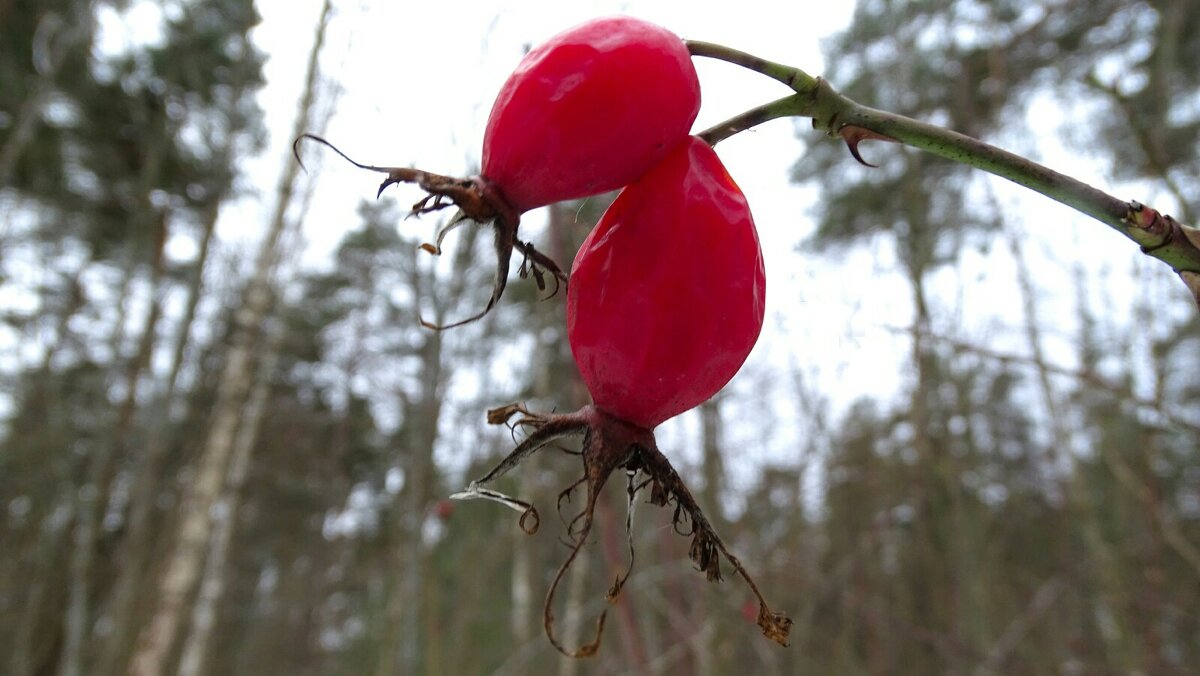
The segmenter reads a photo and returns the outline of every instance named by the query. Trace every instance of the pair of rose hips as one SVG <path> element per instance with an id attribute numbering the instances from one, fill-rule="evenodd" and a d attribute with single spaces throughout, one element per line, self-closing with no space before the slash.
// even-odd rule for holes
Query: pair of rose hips
<path id="1" fill-rule="evenodd" d="M 762 252 L 747 201 L 708 143 L 688 133 L 700 106 L 699 82 L 684 41 L 661 27 L 624 16 L 593 20 L 556 36 L 527 55 L 497 96 L 485 133 L 482 175 L 473 179 L 495 212 L 500 271 L 505 269 L 506 246 L 515 248 L 518 214 L 534 207 L 624 188 L 576 253 L 569 280 L 567 306 L 568 341 L 594 403 L 575 413 L 540 415 L 516 404 L 489 411 L 489 422 L 507 424 L 514 415 L 531 432 L 500 464 L 456 497 L 493 499 L 522 511 L 521 526 L 531 533 L 540 521 L 533 505 L 485 488 L 530 454 L 564 437 L 582 435 L 583 478 L 559 495 L 560 508 L 576 486 L 586 485 L 586 507 L 569 522 L 568 533 L 574 544 L 549 589 L 544 608 L 544 628 L 555 647 L 572 657 L 594 654 L 604 626 L 601 613 L 595 640 L 576 649 L 565 648 L 553 631 L 553 598 L 564 573 L 588 539 L 600 490 L 618 468 L 627 471 L 629 503 L 645 487 L 654 505 L 674 505 L 675 530 L 693 538 L 688 557 L 713 581 L 721 578 L 719 558 L 723 555 L 759 598 L 758 624 L 766 635 L 785 646 L 791 619 L 770 610 L 742 564 L 726 550 L 684 483 L 657 447 L 652 428 L 714 396 L 740 368 L 757 340 L 764 318 L 765 280 Z M 619 576 L 606 597 L 615 601 L 629 572 Z M 504 285 L 498 278 L 493 303 Z"/>
<path id="2" fill-rule="evenodd" d="M 747 201 L 709 145 L 688 133 L 700 107 L 700 86 L 688 49 L 679 37 L 659 26 L 627 16 L 596 19 L 561 33 L 527 54 L 503 86 L 491 112 L 484 137 L 482 176 L 517 214 L 547 204 L 624 188 L 582 246 L 573 262 L 568 289 L 568 338 L 581 373 L 598 409 L 648 429 L 713 397 L 739 369 L 756 341 L 763 322 L 765 283 L 761 250 Z"/>
<path id="3" fill-rule="evenodd" d="M 575 544 L 550 587 L 544 608 L 544 627 L 554 646 L 568 655 L 583 656 L 595 652 L 603 625 L 603 613 L 593 642 L 571 651 L 553 635 L 553 597 L 561 577 L 588 539 L 600 489 L 617 469 L 627 470 L 629 504 L 643 487 L 653 504 L 673 505 L 676 530 L 693 538 L 689 556 L 711 581 L 720 579 L 720 554 L 745 579 L 760 601 L 758 622 L 764 633 L 785 646 L 790 619 L 771 610 L 739 561 L 726 550 L 685 485 L 655 443 L 652 428 L 714 396 L 741 367 L 759 336 L 764 316 L 765 282 L 762 253 L 747 201 L 710 146 L 689 132 L 700 105 L 700 85 L 686 43 L 662 27 L 626 16 L 596 19 L 559 34 L 527 54 L 501 89 L 486 126 L 481 176 L 459 179 L 408 168 L 355 165 L 388 174 L 379 190 L 398 182 L 415 182 L 429 194 L 412 211 L 423 214 L 456 204 L 461 211 L 426 248 L 436 253 L 446 232 L 464 221 L 490 223 L 495 230 L 497 273 L 491 301 L 473 320 L 488 312 L 503 292 L 512 250 L 523 252 L 540 284 L 543 268 L 565 279 L 554 263 L 516 237 L 521 213 L 544 205 L 623 189 L 576 254 L 567 289 L 568 340 L 594 404 L 572 414 L 535 414 L 516 404 L 489 411 L 489 422 L 522 425 L 533 431 L 496 467 L 455 498 L 496 500 L 522 511 L 522 527 L 531 533 L 540 521 L 534 506 L 483 487 L 517 466 L 523 458 L 563 437 L 582 436 L 583 478 L 559 495 L 560 507 L 576 486 L 586 485 L 588 503 L 567 529 Z M 608 600 L 616 600 L 629 570 L 610 589 Z"/>

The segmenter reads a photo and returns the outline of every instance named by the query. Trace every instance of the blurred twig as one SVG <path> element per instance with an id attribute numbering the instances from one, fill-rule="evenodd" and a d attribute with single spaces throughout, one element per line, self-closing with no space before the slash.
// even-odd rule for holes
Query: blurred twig
<path id="1" fill-rule="evenodd" d="M 1034 357 L 991 349 L 958 339 L 931 333 L 925 333 L 928 338 L 949 347 L 956 352 L 972 354 L 999 362 L 1045 369 L 1049 373 L 1070 377 L 1107 392 L 1119 399 L 1145 410 L 1152 411 L 1166 422 L 1177 427 L 1193 432 L 1200 433 L 1200 421 L 1193 420 L 1163 408 L 1159 403 L 1137 395 L 1128 387 L 1114 383 L 1092 370 L 1067 367 L 1050 363 L 1041 363 Z M 906 327 L 884 326 L 885 330 L 892 333 L 907 335 L 911 334 L 911 329 Z"/>
<path id="2" fill-rule="evenodd" d="M 1142 252 L 1165 262 L 1178 273 L 1200 306 L 1200 230 L 1183 224 L 1139 202 L 1120 199 L 1094 187 L 1021 156 L 960 133 L 942 127 L 860 104 L 837 91 L 831 84 L 800 69 L 772 62 L 722 45 L 698 41 L 686 41 L 691 54 L 725 61 L 771 77 L 792 89 L 796 94 L 750 109 L 699 134 L 712 145 L 766 121 L 789 116 L 812 118 L 814 127 L 842 138 L 853 156 L 865 165 L 857 149 L 862 140 L 885 140 L 901 143 L 1009 180 L 1056 201 L 1111 227 L 1139 245 Z"/>
<path id="3" fill-rule="evenodd" d="M 976 675 L 1001 674 L 1005 662 L 1032 628 L 1053 605 L 1067 586 L 1061 578 L 1053 577 L 1043 582 L 1035 592 L 1023 612 L 1013 619 L 996 641 L 983 663 L 975 671 Z"/>
<path id="4" fill-rule="evenodd" d="M 926 333 L 928 338 L 948 346 L 958 352 L 967 353 L 1002 362 L 1033 366 L 1046 371 L 1075 378 L 1094 387 L 1107 391 L 1116 397 L 1146 410 L 1151 410 L 1173 425 L 1200 434 L 1200 423 L 1166 410 L 1157 402 L 1138 396 L 1127 387 L 1114 384 L 1093 371 L 1069 368 L 1041 362 L 1031 357 L 996 351 L 953 338 Z M 1123 458 L 1112 452 L 1104 452 L 1103 458 L 1113 475 L 1123 487 L 1138 499 L 1149 504 L 1154 518 L 1162 532 L 1165 543 L 1200 576 L 1200 548 L 1187 539 L 1172 516 L 1159 505 L 1152 492 L 1126 463 Z M 888 331 L 900 334 L 910 334 L 912 329 L 900 327 L 885 327 Z"/>

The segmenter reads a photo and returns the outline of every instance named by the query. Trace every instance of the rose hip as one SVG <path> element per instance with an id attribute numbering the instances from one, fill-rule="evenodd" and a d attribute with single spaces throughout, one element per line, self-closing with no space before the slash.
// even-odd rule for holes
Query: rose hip
<path id="1" fill-rule="evenodd" d="M 692 136 L 663 161 L 621 193 L 580 248 L 573 265 L 567 307 L 568 337 L 581 373 L 597 406 L 621 419 L 648 428 L 704 402 L 722 388 L 742 365 L 759 336 L 764 316 L 765 280 L 761 249 L 747 201 L 714 152 L 703 140 Z"/>
<path id="2" fill-rule="evenodd" d="M 762 254 L 747 200 L 704 140 L 691 136 L 618 196 L 575 257 L 567 306 L 568 338 L 583 378 L 596 403 L 573 413 L 537 414 L 516 403 L 489 411 L 488 421 L 525 429 L 529 434 L 501 463 L 454 498 L 494 500 L 522 512 L 520 526 L 531 534 L 541 521 L 531 504 L 485 487 L 516 467 L 525 457 L 564 438 L 582 436 L 583 477 L 559 494 L 560 511 L 578 486 L 586 487 L 586 504 L 576 516 L 565 519 L 571 548 L 549 588 L 543 611 L 543 626 L 551 643 L 564 654 L 579 657 L 595 654 L 604 629 L 602 612 L 594 639 L 577 647 L 567 647 L 554 632 L 553 602 L 563 575 L 588 541 L 601 488 L 617 470 L 624 470 L 631 513 L 638 492 L 646 491 L 652 504 L 673 507 L 675 531 L 692 538 L 688 556 L 710 581 L 720 581 L 723 557 L 746 582 L 758 599 L 756 622 L 766 636 L 785 646 L 792 621 L 786 614 L 772 611 L 742 563 L 726 549 L 681 478 L 658 448 L 651 428 L 709 398 L 728 382 L 744 362 L 761 331 L 764 313 L 765 281 Z M 633 539 L 630 535 L 630 567 L 618 574 L 605 599 L 614 603 L 632 570 Z"/>
<path id="3" fill-rule="evenodd" d="M 465 222 L 489 223 L 495 230 L 496 272 L 491 299 L 482 311 L 462 321 L 440 326 L 421 321 L 426 327 L 445 328 L 480 319 L 496 304 L 505 289 L 513 249 L 523 253 L 522 277 L 531 273 L 542 288 L 546 271 L 559 283 L 567 280 L 557 264 L 517 237 L 521 214 L 535 207 L 615 190 L 636 180 L 686 139 L 700 105 L 699 82 L 684 41 L 664 28 L 629 16 L 597 18 L 560 33 L 527 54 L 501 88 L 489 116 L 484 137 L 481 176 L 457 178 L 411 168 L 368 165 L 354 161 L 321 137 L 305 133 L 296 139 L 293 150 L 305 138 L 324 143 L 358 167 L 387 174 L 379 192 L 394 183 L 415 183 L 428 194 L 411 209 L 414 214 L 430 213 L 453 205 L 461 212 L 438 233 L 436 243 L 421 247 L 436 254 L 447 231 Z"/>
<path id="4" fill-rule="evenodd" d="M 556 202 L 617 190 L 639 178 L 686 137 L 701 105 L 699 82 L 687 48 L 679 37 L 655 24 L 630 17 L 616 16 L 594 19 L 556 35 L 526 55 L 502 87 L 493 106 L 484 135 L 482 173 L 518 212 Z"/>

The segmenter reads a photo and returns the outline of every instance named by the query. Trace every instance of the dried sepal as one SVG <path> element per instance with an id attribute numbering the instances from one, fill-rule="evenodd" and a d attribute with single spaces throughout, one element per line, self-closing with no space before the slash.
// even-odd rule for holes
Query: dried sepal
<path id="1" fill-rule="evenodd" d="M 689 551 L 689 557 L 696 565 L 698 570 L 705 573 L 708 582 L 718 582 L 723 580 L 720 569 L 720 560 L 717 547 L 709 532 L 697 530 L 694 534 Z"/>
<path id="2" fill-rule="evenodd" d="M 424 215 L 456 205 L 460 210 L 437 234 L 435 243 L 422 243 L 419 248 L 434 255 L 441 255 L 443 241 L 449 232 L 467 222 L 490 225 L 493 229 L 496 264 L 491 296 L 483 309 L 463 319 L 444 324 L 430 321 L 419 315 L 418 320 L 423 327 L 435 330 L 452 328 L 478 321 L 493 309 L 505 291 L 513 249 L 520 251 L 526 260 L 537 266 L 533 273 L 541 291 L 545 289 L 544 273 L 548 272 L 556 278 L 556 289 L 567 282 L 567 276 L 556 263 L 516 237 L 520 222 L 520 213 L 506 201 L 500 191 L 482 176 L 463 178 L 446 176 L 413 168 L 376 166 L 355 161 L 327 140 L 317 135 L 304 133 L 293 141 L 293 153 L 302 166 L 299 149 L 301 142 L 309 140 L 322 144 L 356 167 L 364 170 L 387 174 L 377 191 L 377 198 L 389 186 L 401 183 L 413 183 L 428 193 L 413 205 L 408 217 Z"/>
<path id="3" fill-rule="evenodd" d="M 493 490 L 479 487 L 476 483 L 472 483 L 467 490 L 451 494 L 450 498 L 456 500 L 484 499 L 501 504 L 521 513 L 519 525 L 524 532 L 531 535 L 537 532 L 540 525 L 540 515 L 532 504 Z"/>
<path id="4" fill-rule="evenodd" d="M 464 224 L 469 223 L 479 224 L 468 216 L 460 209 L 438 232 L 436 235 L 435 243 L 422 243 L 418 248 L 433 255 L 440 256 L 443 252 L 442 245 L 445 238 L 450 232 Z"/>
<path id="5" fill-rule="evenodd" d="M 710 582 L 716 582 L 722 579 L 719 564 L 721 555 L 726 559 L 751 590 L 760 604 L 759 625 L 765 635 L 785 647 L 792 622 L 786 614 L 769 612 L 766 601 L 755 582 L 738 558 L 729 552 L 705 516 L 689 490 L 666 458 L 657 448 L 646 448 L 636 461 L 638 468 L 652 477 L 651 502 L 664 505 L 674 501 L 676 508 L 673 521 L 677 532 L 684 533 L 680 528 L 685 521 L 691 525 L 687 533 L 694 538 L 688 555 Z"/>
<path id="6" fill-rule="evenodd" d="M 759 611 L 757 618 L 757 623 L 764 635 L 785 648 L 789 645 L 788 639 L 793 620 L 784 613 L 770 610 L 765 603 L 760 602 Z"/>
<path id="7" fill-rule="evenodd" d="M 627 483 L 626 492 L 627 498 L 625 528 L 629 562 L 623 571 L 615 577 L 614 582 L 607 592 L 605 597 L 607 602 L 616 603 L 634 567 L 636 561 L 633 534 L 633 520 L 636 509 L 636 498 L 640 485 L 636 483 L 636 472 L 629 472 L 627 476 Z"/>
<path id="8" fill-rule="evenodd" d="M 528 410 L 523 403 L 515 402 L 490 409 L 486 413 L 486 420 L 489 425 L 507 424 L 510 419 L 517 415 L 521 415 L 528 419 L 536 416 Z"/>
<path id="9" fill-rule="evenodd" d="M 594 639 L 576 648 L 564 646 L 555 632 L 553 605 L 559 585 L 587 541 L 593 527 L 597 500 L 604 485 L 615 470 L 624 469 L 627 474 L 627 500 L 626 533 L 629 556 L 628 566 L 616 575 L 605 595 L 606 602 L 616 603 L 634 569 L 635 555 L 632 527 L 637 495 L 648 490 L 648 501 L 653 505 L 674 507 L 672 522 L 677 533 L 693 538 L 688 556 L 711 583 L 722 580 L 720 561 L 722 555 L 750 587 L 760 604 L 759 625 L 765 635 L 785 646 L 792 621 L 783 613 L 771 612 L 757 586 L 740 561 L 727 550 L 678 474 L 658 449 L 651 431 L 622 421 L 591 406 L 574 413 L 542 415 L 531 413 L 521 404 L 513 403 L 488 411 L 489 423 L 515 426 L 527 424 L 535 429 L 512 453 L 482 478 L 472 483 L 467 493 L 493 499 L 482 486 L 509 471 L 526 456 L 561 436 L 582 434 L 583 476 L 558 493 L 557 508 L 567 536 L 561 540 L 570 551 L 557 571 L 548 591 L 543 611 L 544 629 L 553 646 L 566 656 L 576 657 L 592 656 L 598 650 L 607 610 L 599 614 Z M 587 498 L 582 510 L 568 519 L 563 510 L 579 486 L 585 486 Z M 514 509 L 527 504 L 504 495 L 502 503 Z"/>

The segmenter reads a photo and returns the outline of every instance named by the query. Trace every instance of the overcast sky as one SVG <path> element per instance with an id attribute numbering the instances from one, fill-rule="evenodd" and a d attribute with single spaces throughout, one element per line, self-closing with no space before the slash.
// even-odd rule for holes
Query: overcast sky
<path id="1" fill-rule="evenodd" d="M 528 46 L 591 17 L 620 12 L 655 21 L 684 37 L 722 43 L 821 73 L 820 38 L 844 26 L 849 19 L 850 3 L 782 3 L 754 0 L 732 4 L 668 2 L 563 2 L 533 1 L 497 4 L 482 2 L 429 3 L 377 2 L 342 8 L 333 27 L 326 62 L 344 87 L 326 135 L 355 158 L 369 163 L 411 165 L 446 174 L 464 174 L 478 164 L 482 134 L 493 96 Z M 841 353 L 850 331 L 844 317 L 860 302 L 846 296 L 846 266 L 803 266 L 793 251 L 813 227 L 810 215 L 815 191 L 790 185 L 787 171 L 805 150 L 792 120 L 780 120 L 722 143 L 717 151 L 750 200 L 764 246 L 768 277 L 769 322 L 757 360 L 786 332 L 784 352 Z M 274 175 L 284 154 L 319 1 L 285 2 L 262 2 L 264 21 L 254 37 L 268 54 L 266 103 L 273 150 L 255 165 L 255 175 Z M 355 220 L 356 202 L 371 195 L 379 180 L 327 156 L 319 170 L 319 186 L 306 232 L 310 244 L 306 259 L 315 262 Z M 787 91 L 769 78 L 719 62 L 697 58 L 704 100 L 696 127 L 697 131 Z M 888 392 L 898 383 L 898 370 L 876 371 L 870 393 Z M 872 311 L 873 321 L 903 324 L 907 319 L 903 301 L 881 305 L 895 310 L 885 315 Z M 401 227 L 418 234 L 432 233 L 433 222 L 407 221 Z M 886 250 L 880 262 L 864 251 L 858 265 L 890 267 Z M 528 233 L 536 233 L 542 215 L 534 213 L 523 219 Z M 393 193 L 404 204 L 419 194 L 412 190 Z M 853 369 L 854 357 L 848 354 L 841 367 Z M 892 343 L 894 338 L 881 334 L 876 339 Z M 823 142 L 814 131 L 808 140 Z M 848 336 L 856 342 L 872 336 Z"/>
<path id="2" fill-rule="evenodd" d="M 724 44 L 822 74 L 821 39 L 847 25 L 852 7 L 850 2 L 743 0 L 734 3 L 561 1 L 487 2 L 346 1 L 338 3 L 323 62 L 326 74 L 342 85 L 326 136 L 355 158 L 371 164 L 413 166 L 450 175 L 467 175 L 479 162 L 482 133 L 494 94 L 528 46 L 589 18 L 619 12 L 655 21 L 684 37 Z M 803 155 L 805 143 L 830 143 L 803 121 L 778 120 L 719 144 L 717 151 L 750 200 L 763 244 L 768 278 L 768 321 L 748 368 L 798 365 L 840 411 L 857 396 L 889 396 L 905 379 L 907 342 L 888 328 L 906 325 L 912 316 L 908 287 L 896 270 L 889 239 L 881 237 L 845 253 L 818 256 L 797 254 L 797 247 L 811 231 L 815 191 L 788 183 L 788 168 Z M 1039 288 L 1050 290 L 1040 305 L 1050 324 L 1048 354 L 1068 366 L 1073 355 L 1074 281 L 1080 250 L 1087 257 L 1095 301 L 1105 312 L 1120 313 L 1130 304 L 1129 269 L 1164 289 L 1178 282 L 1155 267 L 1148 275 L 1127 241 L 1065 208 L 998 180 L 992 182 L 998 205 L 1026 218 L 1009 219 L 1028 236 L 1028 251 Z M 224 241 L 257 241 L 267 220 L 274 181 L 290 152 L 290 134 L 320 0 L 264 0 L 258 4 L 264 19 L 253 38 L 269 57 L 262 99 L 267 115 L 270 150 L 245 165 L 249 182 L 259 193 L 224 218 L 219 230 Z M 932 276 L 930 284 L 950 320 L 938 327 L 993 348 L 1020 352 L 1024 343 L 1015 269 L 1002 244 L 983 251 L 965 250 L 960 261 Z M 304 264 L 322 265 L 343 232 L 357 225 L 357 202 L 373 196 L 379 178 L 342 163 L 327 153 L 316 171 L 317 189 L 305 227 Z M 1108 189 L 1103 163 L 1083 152 L 1065 150 L 1056 135 L 1072 113 L 1050 97 L 1034 98 L 1027 111 L 1033 135 L 988 140 L 1017 150 L 1034 149 L 1043 162 Z M 697 58 L 703 99 L 697 130 L 787 92 L 777 81 L 722 63 Z M 133 11 L 120 27 L 110 25 L 105 39 L 115 44 L 149 32 L 157 11 L 147 5 Z M 409 235 L 431 235 L 436 218 L 398 223 Z M 535 240 L 544 217 L 536 211 L 523 218 L 523 234 Z M 420 196 L 411 186 L 392 191 L 403 205 Z M 1152 203 L 1161 197 L 1142 185 L 1129 194 Z M 893 146 L 867 145 L 865 153 L 898 152 Z M 1104 270 L 1119 272 L 1111 285 Z"/>

